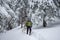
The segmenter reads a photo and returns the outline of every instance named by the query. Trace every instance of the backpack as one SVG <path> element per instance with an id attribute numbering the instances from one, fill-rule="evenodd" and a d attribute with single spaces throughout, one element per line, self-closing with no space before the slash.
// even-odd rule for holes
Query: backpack
<path id="1" fill-rule="evenodd" d="M 27 21 L 26 23 L 26 27 L 30 26 L 31 27 L 32 26 L 32 22 L 31 21 Z"/>

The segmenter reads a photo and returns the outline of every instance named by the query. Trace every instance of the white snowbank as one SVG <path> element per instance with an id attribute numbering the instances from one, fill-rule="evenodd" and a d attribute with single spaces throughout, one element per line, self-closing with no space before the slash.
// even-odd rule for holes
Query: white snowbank
<path id="1" fill-rule="evenodd" d="M 37 39 L 24 33 L 20 30 L 22 29 L 16 29 L 16 28 L 12 30 L 5 33 L 0 34 L 0 40 L 37 40 Z"/>
<path id="2" fill-rule="evenodd" d="M 40 40 L 42 39 L 45 40 L 60 40 L 60 22 L 57 18 L 55 23 L 50 23 L 52 24 L 47 26 L 49 27 L 37 29 L 34 30 L 35 36 L 37 38 Z M 58 21 L 57 22 L 57 20 L 58 20 Z M 41 39 L 41 37 L 42 37 L 42 38 Z"/>

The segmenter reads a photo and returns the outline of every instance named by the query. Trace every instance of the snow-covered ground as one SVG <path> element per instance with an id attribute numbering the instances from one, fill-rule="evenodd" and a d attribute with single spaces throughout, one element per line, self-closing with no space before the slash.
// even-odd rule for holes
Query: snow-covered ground
<path id="1" fill-rule="evenodd" d="M 31 35 L 27 35 L 26 32 L 22 31 L 23 30 L 19 27 L 16 28 L 6 32 L 2 33 L 0 33 L 0 40 L 60 40 L 60 21 L 56 21 L 55 23 L 52 23 L 45 28 L 42 27 L 38 29 L 38 28 L 33 29 L 35 28 L 32 29 L 32 34 Z M 26 30 L 25 29 L 25 31 L 26 31 Z"/>
<path id="2" fill-rule="evenodd" d="M 14 29 L 4 33 L 0 34 L 0 40 L 37 40 L 37 39 L 24 33 L 23 34 L 22 29 L 16 28 Z"/>

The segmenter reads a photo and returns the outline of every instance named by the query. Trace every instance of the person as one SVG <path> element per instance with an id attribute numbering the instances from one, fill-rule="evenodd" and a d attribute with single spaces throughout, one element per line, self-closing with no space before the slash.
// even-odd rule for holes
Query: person
<path id="1" fill-rule="evenodd" d="M 30 36 L 31 34 L 32 23 L 31 20 L 27 20 L 26 22 L 27 32 L 28 35 L 28 32 Z"/>

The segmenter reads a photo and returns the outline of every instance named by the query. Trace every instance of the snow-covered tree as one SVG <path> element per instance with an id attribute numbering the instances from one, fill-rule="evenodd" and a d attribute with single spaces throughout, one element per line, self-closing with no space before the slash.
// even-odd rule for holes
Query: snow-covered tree
<path id="1" fill-rule="evenodd" d="M 23 25 L 28 18 L 31 20 L 32 20 L 33 25 L 36 26 L 40 26 L 40 22 L 42 22 L 42 24 L 46 26 L 45 24 L 49 24 L 46 22 L 50 21 L 55 20 L 56 17 L 60 18 L 59 10 L 60 12 L 59 7 L 55 7 L 54 2 L 53 0 L 49 1 L 51 0 L 0 0 L 0 30 L 3 30 L 1 31 L 5 30 L 9 30 L 16 27 L 20 25 L 20 24 Z M 51 1 L 52 1 L 52 2 L 51 3 Z M 21 26 L 21 27 L 22 27 L 23 26 Z"/>
<path id="2" fill-rule="evenodd" d="M 2 21 L 6 20 L 5 21 L 6 24 L 4 24 L 7 30 L 9 30 L 18 26 L 21 24 L 25 23 L 24 22 L 27 18 L 28 11 L 29 7 L 28 0 L 24 1 L 26 0 L 0 0 L 3 2 L 0 2 L 1 7 L 5 7 L 3 8 L 5 11 L 5 13 L 6 11 L 9 16 L 8 17 L 5 15 L 6 13 L 4 15 L 7 17 Z M 4 14 L 2 14 L 2 15 L 3 15 Z M 4 23 L 5 22 L 3 22 L 3 23 Z"/>
<path id="3" fill-rule="evenodd" d="M 42 0 L 41 2 L 37 1 L 32 1 L 32 3 L 34 3 L 31 8 L 32 8 L 32 12 L 34 13 L 35 17 L 34 21 L 35 25 L 37 25 L 38 27 L 39 23 L 39 22 L 40 21 L 44 21 L 43 22 L 43 26 L 48 23 L 46 22 L 49 21 L 55 20 L 55 17 L 59 17 L 60 17 L 60 16 L 58 16 L 59 12 L 58 13 L 58 8 L 53 6 L 52 3 L 54 2 L 49 2 L 49 0 L 44 0 L 46 1 Z M 35 20 L 39 20 L 38 22 Z M 32 14 L 32 16 L 33 16 L 33 15 Z"/>

